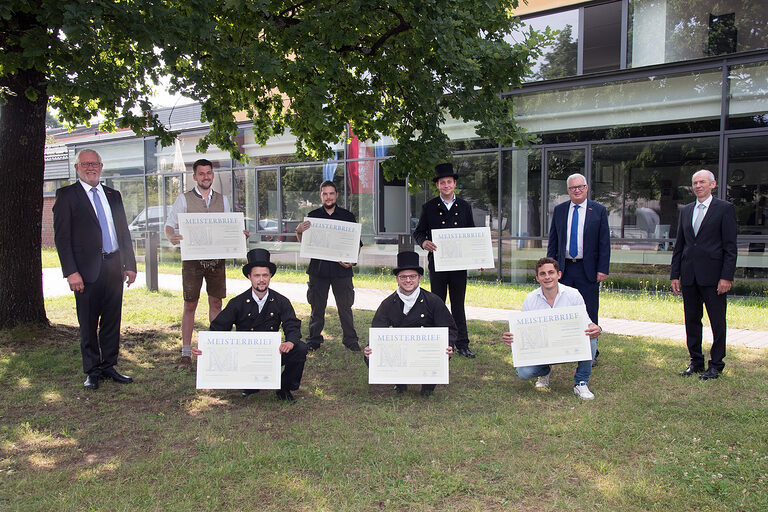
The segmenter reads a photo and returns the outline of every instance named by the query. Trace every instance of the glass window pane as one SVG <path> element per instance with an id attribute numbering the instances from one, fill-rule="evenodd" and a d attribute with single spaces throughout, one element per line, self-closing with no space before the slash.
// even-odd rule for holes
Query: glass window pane
<path id="1" fill-rule="evenodd" d="M 375 212 L 374 191 L 375 169 L 376 163 L 374 159 L 352 161 L 347 163 L 347 188 L 348 192 L 347 201 L 347 207 L 355 216 L 358 222 L 362 224 L 362 234 L 372 235 L 375 234 L 374 224 Z"/>
<path id="2" fill-rule="evenodd" d="M 768 136 L 757 136 L 755 137 L 732 138 L 728 140 L 728 176 L 727 199 L 735 204 L 739 233 L 747 235 L 768 235 Z M 760 252 L 764 251 L 765 243 L 762 243 Z"/>
<path id="3" fill-rule="evenodd" d="M 578 40 L 579 12 L 577 9 L 557 13 L 523 19 L 525 25 L 520 30 L 527 33 L 530 28 L 542 32 L 547 26 L 560 32 L 553 44 L 543 49 L 543 55 L 539 57 L 532 67 L 531 81 L 538 80 L 546 80 L 577 75 Z M 522 41 L 524 38 L 520 32 L 516 31 L 506 38 L 511 41 Z"/>
<path id="4" fill-rule="evenodd" d="M 126 142 L 103 144 L 97 144 L 78 146 L 71 156 L 72 169 L 74 173 L 74 167 L 75 157 L 78 151 L 88 148 L 97 151 L 101 157 L 103 164 L 102 175 L 105 177 L 109 176 L 128 175 L 144 175 L 144 147 L 141 138 Z"/>
<path id="5" fill-rule="evenodd" d="M 695 199 L 691 189 L 692 174 L 703 168 L 708 169 L 718 176 L 718 139 L 714 137 L 700 138 L 601 145 L 593 147 L 593 162 L 594 176 L 591 188 L 591 197 L 608 209 L 611 237 L 638 240 L 630 247 L 647 250 L 670 250 L 670 243 L 642 242 L 646 239 L 667 239 L 676 237 L 679 209 Z"/>
<path id="6" fill-rule="evenodd" d="M 548 174 L 548 194 L 547 219 L 545 224 L 548 231 L 550 224 L 554 207 L 563 202 L 569 200 L 566 181 L 570 175 L 577 173 L 587 176 L 585 169 L 586 150 L 582 148 L 577 149 L 557 150 L 551 150 L 546 152 L 546 157 Z"/>
<path id="7" fill-rule="evenodd" d="M 195 161 L 203 158 L 212 162 L 214 171 L 221 169 L 230 169 L 232 161 L 229 153 L 215 146 L 211 145 L 205 153 L 199 153 L 195 147 L 204 134 L 197 134 L 182 134 L 169 146 L 163 147 L 157 142 L 154 157 L 157 162 L 157 170 L 161 173 L 179 173 L 192 170 L 192 166 Z"/>
<path id="8" fill-rule="evenodd" d="M 296 227 L 311 210 L 321 207 L 320 192 L 320 185 L 327 179 L 332 180 L 336 185 L 339 195 L 336 203 L 344 207 L 344 168 L 339 164 L 330 162 L 326 164 L 290 167 L 283 168 L 281 172 L 282 200 L 282 207 L 283 217 L 280 228 L 285 233 L 294 233 Z"/>
<path id="9" fill-rule="evenodd" d="M 621 62 L 621 13 L 622 9 L 621 2 L 613 2 L 584 8 L 583 74 L 619 69 Z"/>
<path id="10" fill-rule="evenodd" d="M 618 129 L 622 127 L 636 127 L 638 132 L 632 135 L 642 135 L 643 130 L 652 130 L 653 126 L 684 125 L 685 132 L 708 130 L 718 127 L 721 107 L 721 72 L 717 68 L 710 71 L 656 76 L 640 79 L 576 87 L 514 96 L 516 121 L 530 132 L 569 132 L 569 137 L 574 137 L 575 130 L 594 130 L 598 128 L 610 131 L 605 138 L 615 138 L 629 135 Z"/>
<path id="11" fill-rule="evenodd" d="M 752 128 L 768 126 L 768 64 L 764 62 L 753 64 L 734 66 L 730 69 L 729 78 L 729 110 L 728 129 Z"/>
<path id="12" fill-rule="evenodd" d="M 749 51 L 768 47 L 768 11 L 764 2 L 751 0 L 703 0 L 687 2 L 674 0 L 629 0 L 629 46 L 628 65 L 635 67 L 695 59 L 724 54 Z"/>

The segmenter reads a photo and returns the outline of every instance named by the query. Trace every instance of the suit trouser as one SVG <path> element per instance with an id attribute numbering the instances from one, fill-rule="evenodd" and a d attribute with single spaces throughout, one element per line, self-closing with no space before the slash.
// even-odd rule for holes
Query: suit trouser
<path id="1" fill-rule="evenodd" d="M 306 343 L 299 341 L 294 343 L 293 349 L 287 353 L 281 355 L 281 362 L 284 368 L 281 378 L 281 389 L 291 391 L 299 389 L 303 373 L 307 355 L 308 347 Z"/>
<path id="2" fill-rule="evenodd" d="M 588 316 L 593 323 L 599 325 L 598 317 L 599 303 L 599 283 L 591 281 L 586 275 L 584 267 L 583 261 L 572 262 L 566 259 L 565 266 L 562 277 L 559 281 L 563 284 L 577 289 L 584 300 Z M 595 349 L 595 358 L 599 354 L 599 350 Z"/>
<path id="3" fill-rule="evenodd" d="M 117 364 L 119 345 L 123 287 L 122 267 L 119 253 L 116 252 L 103 260 L 97 281 L 84 284 L 84 289 L 82 293 L 75 292 L 77 314 L 80 330 L 81 353 L 84 373 L 97 375 Z"/>
<path id="4" fill-rule="evenodd" d="M 702 350 L 702 325 L 703 307 L 706 306 L 711 325 L 713 336 L 713 344 L 711 349 L 709 366 L 719 371 L 723 371 L 724 365 L 723 359 L 726 353 L 726 318 L 727 294 L 717 295 L 717 286 L 703 286 L 695 283 L 691 285 L 681 285 L 681 291 L 684 303 L 684 312 L 687 343 L 692 366 L 704 366 L 705 360 Z"/>
<path id="5" fill-rule="evenodd" d="M 358 343 L 358 336 L 355 329 L 352 311 L 352 306 L 354 302 L 354 289 L 352 277 L 344 277 L 328 278 L 309 275 L 307 295 L 307 299 L 311 307 L 309 326 L 309 335 L 306 342 L 311 346 L 319 346 L 324 340 L 322 333 L 325 322 L 325 312 L 327 304 L 329 289 L 332 287 L 343 335 L 342 342 L 346 347 Z"/>
<path id="6" fill-rule="evenodd" d="M 449 271 L 439 272 L 435 271 L 433 262 L 430 260 L 428 268 L 430 281 L 431 292 L 435 294 L 445 303 L 448 293 L 450 296 L 450 303 L 451 313 L 457 326 L 458 334 L 456 344 L 457 349 L 468 348 L 469 342 L 465 308 L 465 299 L 467 280 L 467 270 L 455 271 Z"/>

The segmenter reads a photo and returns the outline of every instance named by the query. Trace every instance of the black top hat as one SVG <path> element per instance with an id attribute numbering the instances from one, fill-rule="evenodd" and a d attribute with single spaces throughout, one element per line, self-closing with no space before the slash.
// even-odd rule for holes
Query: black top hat
<path id="1" fill-rule="evenodd" d="M 393 274 L 395 275 L 404 270 L 416 270 L 419 274 L 423 276 L 424 270 L 419 264 L 419 256 L 416 252 L 410 251 L 405 251 L 397 254 L 397 267 L 393 269 Z"/>
<path id="2" fill-rule="evenodd" d="M 433 183 L 435 183 L 440 179 L 444 177 L 453 177 L 456 181 L 458 178 L 458 174 L 454 172 L 453 168 L 452 163 L 444 163 L 438 164 L 435 168 L 435 175 L 433 178 Z"/>
<path id="3" fill-rule="evenodd" d="M 251 249 L 247 254 L 248 263 L 243 266 L 243 273 L 247 278 L 250 274 L 252 268 L 257 266 L 270 268 L 269 269 L 272 276 L 276 273 L 276 265 L 270 262 L 270 253 L 266 249 Z"/>

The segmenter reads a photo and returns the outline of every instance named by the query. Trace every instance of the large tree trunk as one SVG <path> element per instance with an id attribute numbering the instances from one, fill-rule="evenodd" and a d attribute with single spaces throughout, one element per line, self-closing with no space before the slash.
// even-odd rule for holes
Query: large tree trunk
<path id="1" fill-rule="evenodd" d="M 48 323 L 42 294 L 41 231 L 43 191 L 45 132 L 45 117 L 48 99 L 43 74 L 33 70 L 25 70 L 0 80 L 0 89 L 5 89 L 5 103 L 0 103 L 0 181 L 6 186 L 0 202 L 0 328 L 13 327 L 22 323 Z M 34 91 L 37 95 L 36 101 L 30 101 L 24 91 Z"/>

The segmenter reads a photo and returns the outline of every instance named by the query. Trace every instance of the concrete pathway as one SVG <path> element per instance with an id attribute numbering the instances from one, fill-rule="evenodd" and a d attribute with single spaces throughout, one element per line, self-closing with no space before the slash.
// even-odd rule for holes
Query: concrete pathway
<path id="1" fill-rule="evenodd" d="M 673 324 L 608 318 L 602 317 L 600 324 L 606 332 L 631 336 L 645 336 L 666 338 L 684 341 L 686 336 L 683 324 Z M 738 345 L 753 348 L 768 348 L 768 331 L 728 328 L 727 341 L 729 345 Z M 44 297 L 62 296 L 71 293 L 66 281 L 62 276 L 60 268 L 45 268 L 43 272 Z M 383 299 L 393 291 L 357 288 L 355 292 L 355 309 L 375 310 Z M 468 319 L 492 321 L 507 321 L 510 310 L 506 309 L 484 308 L 467 306 L 466 311 Z M 307 284 L 285 283 L 273 281 L 271 287 L 295 303 L 306 303 Z M 181 290 L 181 275 L 161 274 L 157 277 L 159 289 Z M 248 282 L 244 279 L 227 279 L 227 287 L 229 298 L 248 289 Z M 145 287 L 146 277 L 140 272 L 133 286 Z M 704 343 L 711 343 L 712 339 L 711 331 L 704 327 Z M 334 307 L 333 293 L 329 293 L 329 305 Z"/>

